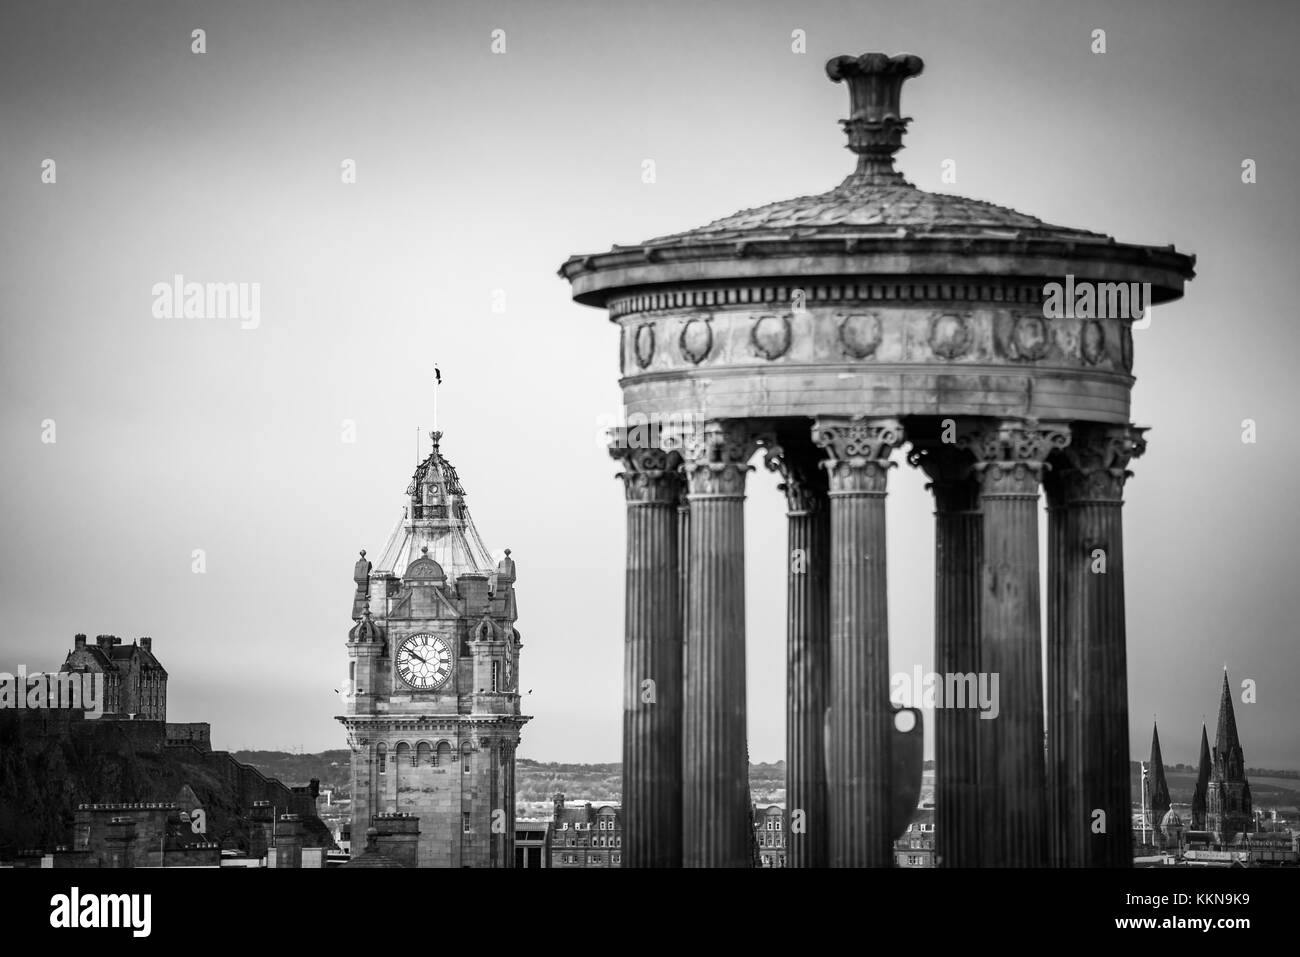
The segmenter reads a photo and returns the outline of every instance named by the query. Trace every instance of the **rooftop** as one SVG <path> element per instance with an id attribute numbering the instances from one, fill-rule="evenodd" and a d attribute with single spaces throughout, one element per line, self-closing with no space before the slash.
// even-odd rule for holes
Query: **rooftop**
<path id="1" fill-rule="evenodd" d="M 400 578 L 411 563 L 423 557 L 435 560 L 451 583 L 464 573 L 494 574 L 497 567 L 474 524 L 465 501 L 465 492 L 455 468 L 441 453 L 440 444 L 443 432 L 431 432 L 432 452 L 417 466 L 407 490 L 409 504 L 393 529 L 374 566 L 374 573 L 388 572 Z"/>

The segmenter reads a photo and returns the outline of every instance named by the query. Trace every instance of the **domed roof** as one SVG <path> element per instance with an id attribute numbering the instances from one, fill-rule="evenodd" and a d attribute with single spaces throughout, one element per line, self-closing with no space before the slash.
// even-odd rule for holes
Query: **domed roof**
<path id="1" fill-rule="evenodd" d="M 373 618 L 367 606 L 362 616 L 348 633 L 348 641 L 353 642 L 376 642 L 384 640 L 382 630 Z"/>
<path id="2" fill-rule="evenodd" d="M 840 56 L 828 61 L 825 71 L 832 80 L 849 84 L 852 115 L 841 123 L 849 137 L 848 148 L 858 156 L 858 168 L 837 187 L 825 193 L 791 199 L 741 211 L 698 228 L 646 241 L 644 247 L 674 246 L 750 238 L 804 239 L 808 238 L 937 236 L 1063 239 L 1109 243 L 1109 237 L 1092 232 L 1047 224 L 1035 217 L 987 202 L 951 195 L 926 192 L 909 183 L 893 165 L 893 154 L 902 148 L 902 137 L 911 119 L 899 116 L 902 81 L 924 71 L 921 58 L 907 54 L 890 57 L 877 52 L 856 57 Z"/>
<path id="3" fill-rule="evenodd" d="M 820 259 L 830 274 L 1001 274 L 1001 270 L 1031 268 L 1053 275 L 1064 272 L 1061 261 L 1102 263 L 1101 279 L 1113 265 L 1122 273 L 1135 263 L 1152 274 L 1156 303 L 1180 295 L 1182 281 L 1193 276 L 1194 258 L 1167 247 L 1120 244 L 1106 234 L 1047 223 L 1025 213 L 977 199 L 922 190 L 906 180 L 893 164 L 910 119 L 899 115 L 902 82 L 922 72 L 923 62 L 916 56 L 869 53 L 858 57 L 838 56 L 825 65 L 830 79 L 848 84 L 851 116 L 841 122 L 857 160 L 856 170 L 834 189 L 739 211 L 699 227 L 629 245 L 614 245 L 608 252 L 570 256 L 559 272 L 573 283 L 575 300 L 593 305 L 605 304 L 612 292 L 669 282 L 786 277 L 806 278 L 810 259 Z"/>
<path id="4" fill-rule="evenodd" d="M 1048 224 L 1035 217 L 991 203 L 958 196 L 924 191 L 909 183 L 879 184 L 861 181 L 855 174 L 827 193 L 795 198 L 741 211 L 692 230 L 648 240 L 640 245 L 651 248 L 745 240 L 827 238 L 901 238 L 930 237 L 1031 239 L 1107 243 L 1112 239 L 1102 234 Z"/>

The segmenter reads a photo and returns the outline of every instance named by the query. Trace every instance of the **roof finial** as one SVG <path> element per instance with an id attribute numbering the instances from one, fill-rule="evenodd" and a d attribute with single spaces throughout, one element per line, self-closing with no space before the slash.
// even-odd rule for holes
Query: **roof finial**
<path id="1" fill-rule="evenodd" d="M 890 57 L 882 53 L 867 53 L 857 57 L 847 56 L 834 57 L 826 65 L 826 73 L 834 82 L 847 81 L 850 94 L 850 118 L 840 121 L 849 139 L 848 148 L 859 156 L 857 170 L 846 181 L 846 185 L 906 185 L 906 180 L 893 166 L 893 156 L 902 146 L 902 138 L 910 119 L 900 115 L 901 87 L 904 79 L 922 74 L 922 59 L 909 53 Z"/>

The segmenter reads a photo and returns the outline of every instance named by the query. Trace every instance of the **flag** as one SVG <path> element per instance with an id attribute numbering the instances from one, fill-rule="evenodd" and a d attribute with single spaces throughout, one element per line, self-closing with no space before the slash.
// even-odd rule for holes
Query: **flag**
<path id="1" fill-rule="evenodd" d="M 440 385 L 442 381 L 442 377 L 440 371 L 436 365 L 435 367 L 435 372 L 436 384 Z"/>

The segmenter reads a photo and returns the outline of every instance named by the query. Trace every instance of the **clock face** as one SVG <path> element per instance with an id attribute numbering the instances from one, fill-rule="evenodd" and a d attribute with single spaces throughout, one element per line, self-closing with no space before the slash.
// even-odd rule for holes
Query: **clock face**
<path id="1" fill-rule="evenodd" d="M 404 640 L 398 650 L 395 663 L 398 675 L 409 685 L 417 690 L 425 691 L 434 690 L 442 686 L 450 676 L 453 664 L 448 642 L 443 637 L 427 634 L 417 634 Z"/>

